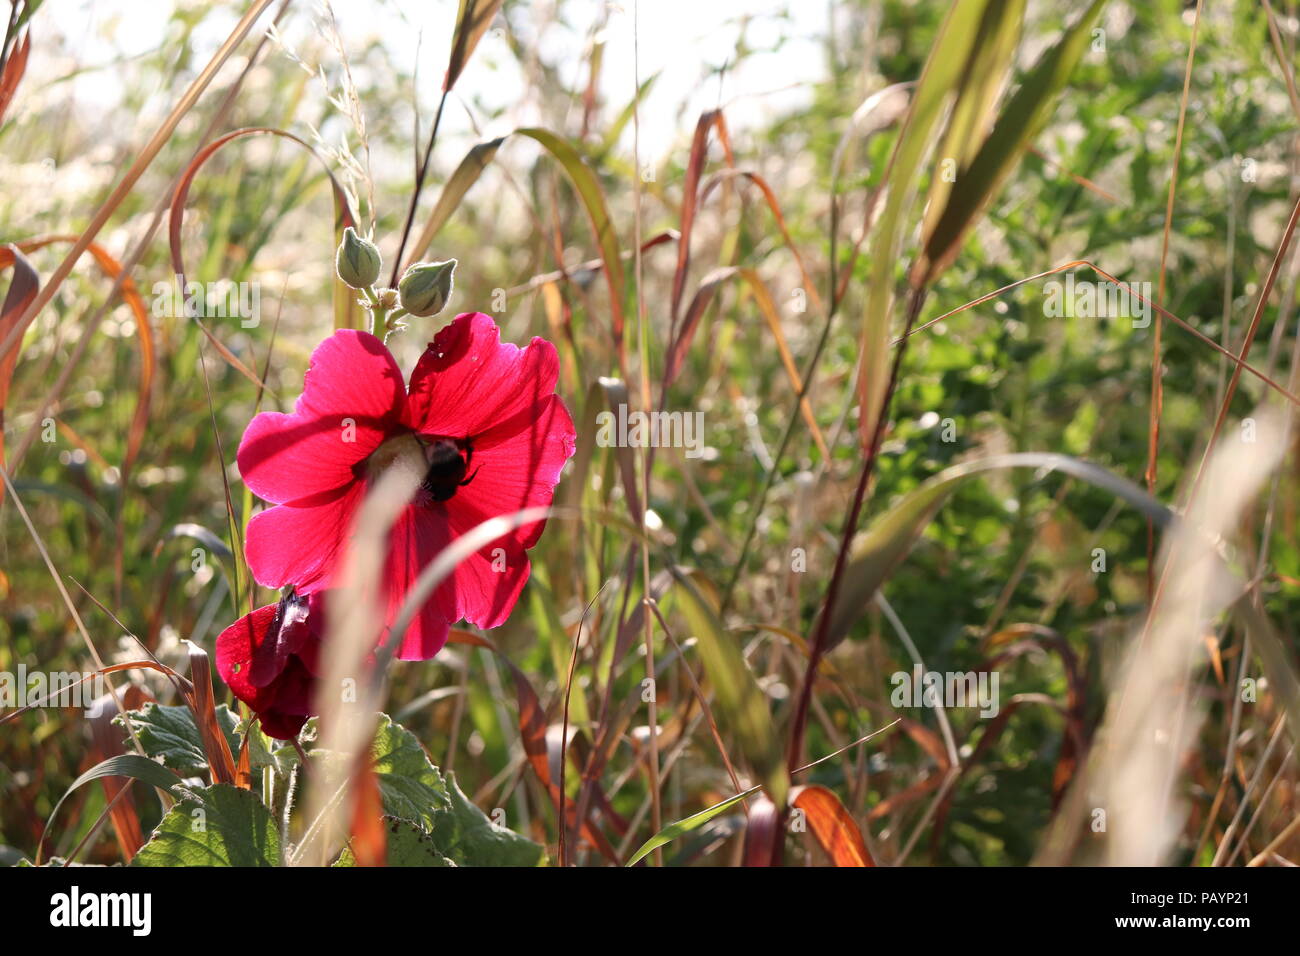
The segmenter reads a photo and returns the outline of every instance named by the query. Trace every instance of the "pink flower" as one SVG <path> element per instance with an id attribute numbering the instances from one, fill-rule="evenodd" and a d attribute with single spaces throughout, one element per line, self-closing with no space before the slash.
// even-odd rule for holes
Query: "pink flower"
<path id="1" fill-rule="evenodd" d="M 386 622 L 391 624 L 419 572 L 450 542 L 489 518 L 551 503 L 562 468 L 576 448 L 573 420 L 555 391 L 559 360 L 554 345 L 538 337 L 523 349 L 501 342 L 499 329 L 487 314 L 464 313 L 440 331 L 418 362 L 406 389 L 393 356 L 376 336 L 353 330 L 337 331 L 314 351 L 303 390 L 291 415 L 264 411 L 250 422 L 236 456 L 245 482 L 254 493 L 275 505 L 249 520 L 245 553 L 255 579 L 266 587 L 292 586 L 302 595 L 329 588 L 339 569 L 353 520 L 370 480 L 399 462 L 424 473 L 423 483 L 391 531 L 383 579 L 387 601 Z M 428 600 L 405 634 L 397 656 L 407 660 L 432 658 L 445 643 L 450 624 L 463 619 L 481 628 L 497 627 L 507 619 L 531 571 L 527 553 L 543 532 L 545 521 L 524 525 L 468 557 Z"/>
<path id="2" fill-rule="evenodd" d="M 261 607 L 228 626 L 216 639 L 216 656 L 218 672 L 237 697 L 259 715 L 264 732 L 273 737 L 288 740 L 296 737 L 308 717 L 312 715 L 318 669 L 318 649 L 324 631 L 321 595 L 299 596 L 290 592 L 278 604 Z"/>

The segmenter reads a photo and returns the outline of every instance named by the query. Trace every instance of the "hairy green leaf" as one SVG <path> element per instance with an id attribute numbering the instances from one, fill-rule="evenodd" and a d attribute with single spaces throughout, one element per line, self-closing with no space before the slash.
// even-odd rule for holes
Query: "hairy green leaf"
<path id="1" fill-rule="evenodd" d="M 254 793 L 228 784 L 216 784 L 208 787 L 185 791 L 185 797 L 168 812 L 150 839 L 131 862 L 133 866 L 222 866 L 261 867 L 278 865 L 280 856 L 279 834 L 274 818 Z"/>
<path id="2" fill-rule="evenodd" d="M 143 708 L 113 718 L 120 726 L 129 720 L 137 735 L 141 745 L 149 757 L 161 759 L 163 764 L 184 776 L 206 775 L 209 767 L 201 734 L 195 723 L 192 711 L 185 705 L 165 705 L 149 702 Z M 239 739 L 236 733 L 238 719 L 225 704 L 215 707 L 216 715 L 233 754 L 239 751 Z"/>

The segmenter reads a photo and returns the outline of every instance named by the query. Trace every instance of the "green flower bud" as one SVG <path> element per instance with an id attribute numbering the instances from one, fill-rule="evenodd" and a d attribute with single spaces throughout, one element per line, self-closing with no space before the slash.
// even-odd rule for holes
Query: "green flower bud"
<path id="1" fill-rule="evenodd" d="M 402 277 L 398 290 L 402 308 L 412 315 L 423 317 L 429 317 L 437 314 L 445 307 L 452 293 L 454 271 L 457 265 L 457 259 L 451 259 L 444 262 L 420 263 L 411 266 Z"/>
<path id="2" fill-rule="evenodd" d="M 379 251 L 375 245 L 357 234 L 354 228 L 348 227 L 338 248 L 336 256 L 336 267 L 339 278 L 346 284 L 355 289 L 365 289 L 373 285 L 378 278 L 381 268 L 381 257 Z"/>

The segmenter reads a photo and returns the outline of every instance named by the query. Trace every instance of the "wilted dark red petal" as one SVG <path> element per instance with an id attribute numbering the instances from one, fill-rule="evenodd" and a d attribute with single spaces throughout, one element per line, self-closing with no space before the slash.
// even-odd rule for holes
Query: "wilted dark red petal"
<path id="1" fill-rule="evenodd" d="M 273 737 L 288 739 L 294 738 L 312 712 L 316 682 L 312 672 L 300 654 L 315 658 L 323 625 L 322 602 L 317 595 L 305 600 L 287 602 L 286 613 L 277 621 L 282 605 L 274 604 L 260 608 L 242 618 L 222 632 L 217 641 L 217 669 L 236 696 L 259 715 L 264 730 Z"/>
<path id="2" fill-rule="evenodd" d="M 262 729 L 270 737 L 282 740 L 293 740 L 298 736 L 309 715 L 285 713 L 272 709 L 258 712 Z"/>
<path id="3" fill-rule="evenodd" d="M 534 406 L 554 393 L 559 368 L 557 352 L 551 343 L 536 337 L 525 349 L 500 341 L 500 330 L 490 317 L 481 313 L 464 313 L 439 332 L 420 359 L 412 374 L 407 402 L 407 424 L 423 434 L 460 438 L 476 435 L 513 420 L 522 428 Z"/>
<path id="4" fill-rule="evenodd" d="M 283 714 L 299 715 L 304 717 L 312 715 L 316 688 L 316 681 L 297 657 L 291 657 L 275 686 L 274 700 L 270 709 Z"/>
<path id="5" fill-rule="evenodd" d="M 239 698 L 256 711 L 271 705 L 275 692 L 252 682 L 253 664 L 258 647 L 262 645 L 275 617 L 278 605 L 272 604 L 257 609 L 234 622 L 219 635 L 216 642 L 217 669 L 222 679 Z"/>
<path id="6" fill-rule="evenodd" d="M 256 687 L 265 687 L 280 678 L 290 657 L 309 636 L 307 599 L 289 597 L 282 600 L 276 608 L 276 615 L 254 649 L 248 677 L 249 683 Z"/>
<path id="7" fill-rule="evenodd" d="M 299 593 L 310 593 L 327 587 L 335 571 L 356 510 L 364 496 L 364 485 L 358 482 L 339 491 L 302 502 L 275 506 L 253 516 L 248 525 L 245 552 L 249 567 L 255 579 L 265 587 L 278 588 L 292 585 Z"/>
<path id="8" fill-rule="evenodd" d="M 304 388 L 292 414 L 262 412 L 250 422 L 236 455 L 242 477 L 252 491 L 265 500 L 281 505 L 342 487 L 355 479 L 353 467 L 366 458 L 401 421 L 405 403 L 402 376 L 391 354 L 377 337 L 357 330 L 339 330 L 314 351 L 305 377 Z"/>

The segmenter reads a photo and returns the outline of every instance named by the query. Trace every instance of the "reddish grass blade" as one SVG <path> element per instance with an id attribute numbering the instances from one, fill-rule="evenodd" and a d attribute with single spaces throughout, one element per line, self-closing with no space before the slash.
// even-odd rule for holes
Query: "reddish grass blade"
<path id="1" fill-rule="evenodd" d="M 1028 704 L 1039 704 L 1055 710 L 1066 718 L 1067 731 L 1066 740 L 1071 742 L 1076 753 L 1084 752 L 1084 743 L 1075 736 L 1073 723 L 1066 709 L 1056 701 L 1044 694 L 1029 693 L 1014 696 L 1002 707 L 999 713 L 983 730 L 980 739 L 971 754 L 955 772 L 955 777 L 939 802 L 934 814 L 934 823 L 930 836 L 932 854 L 936 852 L 940 844 L 958 781 L 976 766 L 1002 735 L 1010 719 L 1018 709 Z M 936 774 L 933 778 L 936 784 L 943 781 L 944 774 Z"/>
<path id="2" fill-rule="evenodd" d="M 214 699 L 209 656 L 204 649 L 187 640 L 191 677 L 193 688 L 188 702 L 195 716 L 196 724 L 201 734 L 214 783 L 235 783 L 235 766 L 228 742 L 217 721 Z"/>
<path id="3" fill-rule="evenodd" d="M 355 797 L 350 828 L 351 837 L 349 844 L 358 867 L 380 867 L 386 864 L 387 843 L 383 815 L 382 796 L 370 752 L 366 751 L 360 760 L 352 781 L 351 792 Z"/>
<path id="4" fill-rule="evenodd" d="M 1066 640 L 1054 631 L 1040 625 L 1020 624 L 1005 629 L 991 636 L 986 643 L 991 648 L 1007 645 L 1004 650 L 990 658 L 981 666 L 981 670 L 992 672 L 998 670 L 1003 662 L 1022 656 L 1031 651 L 1053 649 L 1061 658 L 1067 681 L 1067 699 L 1064 711 L 1067 719 L 1067 729 L 1053 777 L 1052 788 L 1053 807 L 1058 806 L 1079 765 L 1079 761 L 1088 744 L 1087 719 L 1087 682 L 1081 670 L 1077 655 Z"/>
<path id="5" fill-rule="evenodd" d="M 452 89 L 481 38 L 502 6 L 505 0 L 461 0 L 454 34 L 452 50 L 443 84 L 444 92 Z"/>
<path id="6" fill-rule="evenodd" d="M 711 130 L 716 128 L 719 141 L 723 147 L 729 166 L 735 166 L 728 130 L 721 110 L 710 110 L 700 116 L 694 135 L 684 183 L 680 225 L 680 237 L 677 265 L 673 276 L 671 319 L 670 330 L 675 332 L 681 311 L 681 304 L 690 262 L 690 241 L 697 207 L 700 201 L 699 185 L 704 164 L 707 159 L 708 136 Z"/>
<path id="7" fill-rule="evenodd" d="M 678 375 L 703 317 L 722 283 L 733 278 L 739 278 L 747 283 L 761 312 L 776 345 L 783 367 L 796 395 L 804 391 L 803 379 L 797 368 L 782 326 L 775 302 L 766 284 L 754 269 L 728 266 L 714 270 L 703 278 L 687 309 L 685 318 L 676 337 L 671 342 L 667 351 L 663 381 L 661 385 L 660 404 L 664 405 L 667 391 Z M 800 402 L 801 413 L 824 460 L 829 460 L 830 451 L 809 401 L 804 397 Z"/>
<path id="8" fill-rule="evenodd" d="M 876 865 L 865 844 L 859 827 L 838 798 L 831 790 L 819 785 L 797 787 L 791 794 L 791 804 L 804 812 L 815 837 L 837 867 L 872 867 Z"/>
<path id="9" fill-rule="evenodd" d="M 947 771 L 951 766 L 951 761 L 946 746 L 938 734 L 921 724 L 906 718 L 899 718 L 899 726 L 938 766 L 941 771 Z"/>
<path id="10" fill-rule="evenodd" d="M 948 775 L 946 771 L 933 771 L 916 783 L 894 793 L 874 806 L 867 814 L 868 820 L 876 820 L 885 818 L 940 787 Z"/>
<path id="11" fill-rule="evenodd" d="M 120 792 L 130 787 L 132 781 L 128 778 L 106 777 L 101 779 L 110 817 L 124 861 L 132 859 L 144 842 L 141 823 L 131 794 L 118 798 Z M 91 734 L 91 757 L 95 765 L 127 752 L 123 744 L 120 729 L 111 722 L 119 712 L 112 694 L 106 694 L 96 701 L 96 712 L 89 719 Z M 122 690 L 123 704 L 127 710 L 139 709 L 150 698 L 142 689 L 132 683 Z"/>
<path id="12" fill-rule="evenodd" d="M 746 867 L 768 867 L 781 865 L 784 847 L 783 814 L 765 793 L 756 795 L 749 811 L 748 822 L 746 829 L 742 865 Z"/>
<path id="13" fill-rule="evenodd" d="M 36 296 L 39 288 L 39 275 L 16 246 L 12 245 L 0 246 L 0 269 L 12 268 L 14 272 L 9 288 L 0 311 L 0 339 L 7 338 L 9 333 L 15 329 L 23 314 Z M 14 370 L 18 360 L 20 348 L 16 346 L 10 351 L 0 356 L 0 462 L 4 461 L 4 413 Z M 4 496 L 4 489 L 0 486 L 0 502 Z"/>
<path id="14" fill-rule="evenodd" d="M 2 121 L 9 105 L 24 74 L 30 50 L 30 29 L 13 48 L 10 57 L 4 65 L 3 73 L 0 73 L 0 121 Z"/>
<path id="15" fill-rule="evenodd" d="M 726 169 L 714 174 L 706 183 L 701 193 L 701 202 L 705 201 L 720 184 L 736 178 L 744 179 L 758 188 L 774 219 L 775 223 L 785 245 L 790 252 L 800 272 L 800 277 L 809 301 L 817 311 L 824 310 L 823 300 L 817 290 L 817 285 L 807 268 L 803 257 L 794 241 L 787 224 L 782 208 L 774 190 L 764 177 L 749 170 L 737 169 Z"/>
<path id="16" fill-rule="evenodd" d="M 230 56 L 247 35 L 256 21 L 270 5 L 273 0 L 253 0 L 248 9 L 200 73 L 192 82 L 112 191 L 109 197 L 99 208 L 73 248 L 56 268 L 49 280 L 0 339 L 0 363 L 6 361 L 9 354 L 18 350 L 21 336 L 38 312 L 50 302 L 80 257 L 103 228 L 171 137 L 183 118 L 195 104 Z"/>
<path id="17" fill-rule="evenodd" d="M 251 757 L 249 743 L 251 733 L 245 735 L 241 742 L 239 754 L 236 765 L 234 784 L 241 789 L 252 790 L 256 787 L 256 783 L 251 766 Z"/>
<path id="18" fill-rule="evenodd" d="M 174 682 L 184 695 L 188 697 L 191 686 L 190 681 L 167 666 L 152 660 L 136 660 L 102 667 L 67 685 L 68 690 L 98 676 L 139 668 L 151 669 L 162 673 Z M 49 694 L 22 707 L 0 716 L 0 726 L 22 714 L 48 703 L 54 695 Z"/>
<path id="19" fill-rule="evenodd" d="M 558 814 L 563 803 L 558 786 L 551 775 L 546 738 L 547 726 L 546 714 L 536 693 L 526 676 L 485 637 L 460 629 L 452 628 L 449 635 L 449 642 L 484 648 L 492 652 L 508 666 L 514 681 L 519 712 L 519 727 L 521 740 L 527 761 L 550 797 Z M 618 854 L 606 839 L 589 821 L 583 820 L 582 835 L 608 860 L 617 863 Z M 577 821 L 577 808 L 570 804 L 565 809 L 565 824 L 571 826 Z"/>

